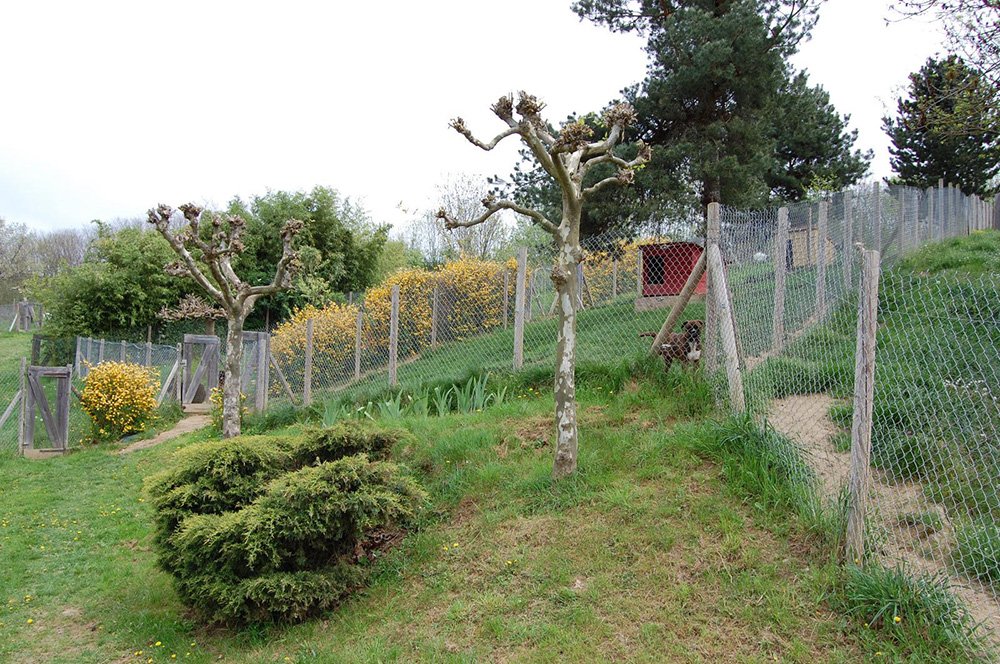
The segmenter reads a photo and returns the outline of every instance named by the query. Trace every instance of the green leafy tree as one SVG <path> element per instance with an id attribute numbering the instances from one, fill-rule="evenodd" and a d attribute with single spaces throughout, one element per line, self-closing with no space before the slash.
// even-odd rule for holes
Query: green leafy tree
<path id="1" fill-rule="evenodd" d="M 975 70 L 953 55 L 942 59 L 930 58 L 919 71 L 911 74 L 907 96 L 898 98 L 895 117 L 883 117 L 883 127 L 891 140 L 890 161 L 899 183 L 922 188 L 935 185 L 939 179 L 960 187 L 964 193 L 986 197 L 996 192 L 996 185 L 991 183 L 1000 171 L 1000 109 L 989 100 L 996 99 L 997 90 Z"/>
<path id="2" fill-rule="evenodd" d="M 97 234 L 87 248 L 82 264 L 59 271 L 53 277 L 37 279 L 32 286 L 32 293 L 45 304 L 47 313 L 46 332 L 56 336 L 84 335 L 116 338 L 144 338 L 147 325 L 159 324 L 158 314 L 163 308 L 173 305 L 195 288 L 193 282 L 172 277 L 164 273 L 163 266 L 175 259 L 170 246 L 157 232 L 134 228 L 124 228 L 116 232 L 98 221 Z"/>
<path id="3" fill-rule="evenodd" d="M 388 228 L 373 225 L 364 209 L 327 187 L 316 187 L 309 192 L 270 192 L 247 201 L 236 199 L 230 203 L 228 213 L 245 219 L 247 225 L 244 237 L 245 250 L 234 262 L 234 266 L 249 284 L 259 285 L 269 283 L 282 253 L 281 231 L 287 218 L 303 221 L 303 228 L 297 239 L 300 266 L 289 289 L 263 298 L 257 309 L 270 309 L 272 319 L 285 317 L 294 309 L 309 303 L 322 305 L 336 293 L 361 290 L 374 283 L 378 274 L 379 258 L 387 238 Z"/>

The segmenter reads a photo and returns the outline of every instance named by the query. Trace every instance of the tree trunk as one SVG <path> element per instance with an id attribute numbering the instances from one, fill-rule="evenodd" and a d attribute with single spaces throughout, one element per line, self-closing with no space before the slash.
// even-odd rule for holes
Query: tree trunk
<path id="1" fill-rule="evenodd" d="M 553 478 L 559 479 L 574 473 L 577 467 L 578 437 L 575 391 L 576 329 L 576 319 L 578 292 L 577 267 L 580 252 L 575 238 L 563 239 L 552 272 L 552 279 L 558 295 L 560 318 L 557 346 L 557 362 L 555 372 L 555 410 L 557 431 Z"/>
<path id="2" fill-rule="evenodd" d="M 205 324 L 206 334 L 212 336 L 216 335 L 216 323 L 214 318 L 207 318 Z"/>
<path id="3" fill-rule="evenodd" d="M 241 389 L 241 368 L 243 344 L 243 327 L 244 321 L 242 317 L 229 316 L 228 321 L 227 348 L 223 394 L 222 433 L 224 439 L 239 436 L 241 432 L 242 396 Z"/>

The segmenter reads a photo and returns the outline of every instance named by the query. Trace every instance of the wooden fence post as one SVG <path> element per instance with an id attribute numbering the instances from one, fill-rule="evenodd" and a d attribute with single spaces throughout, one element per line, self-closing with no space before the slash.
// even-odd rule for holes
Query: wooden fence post
<path id="1" fill-rule="evenodd" d="M 643 298 L 643 261 L 642 246 L 637 243 L 636 249 L 637 253 L 636 264 L 636 284 L 637 298 Z"/>
<path id="2" fill-rule="evenodd" d="M 934 221 L 935 217 L 934 206 L 934 191 L 933 187 L 929 187 L 925 190 L 926 208 L 926 215 L 925 220 L 926 226 L 923 241 L 928 242 L 933 241 L 934 237 Z"/>
<path id="3" fill-rule="evenodd" d="M 848 190 L 843 193 L 843 240 L 842 251 L 844 291 L 846 293 L 852 289 L 853 277 L 853 263 L 852 259 L 853 251 L 853 214 L 852 205 L 853 201 L 851 192 Z"/>
<path id="4" fill-rule="evenodd" d="M 714 293 L 718 318 L 725 356 L 725 363 L 731 404 L 736 413 L 743 413 L 746 408 L 735 327 L 724 264 L 718 244 L 711 244 L 708 248 L 709 271 L 713 274 Z"/>
<path id="5" fill-rule="evenodd" d="M 812 207 L 810 204 L 807 209 L 807 221 L 806 246 L 806 265 L 812 265 L 814 253 L 813 248 L 813 212 Z"/>
<path id="6" fill-rule="evenodd" d="M 433 348 L 438 344 L 439 307 L 439 302 L 440 298 L 439 291 L 439 285 L 435 285 L 432 294 L 431 328 L 430 333 L 430 343 Z"/>
<path id="7" fill-rule="evenodd" d="M 864 559 L 865 522 L 870 480 L 871 435 L 874 388 L 874 379 L 880 254 L 876 251 L 865 251 L 863 257 L 863 268 L 858 312 L 853 420 L 852 424 L 851 469 L 849 484 L 850 499 L 847 528 L 847 546 L 849 558 L 860 565 Z"/>
<path id="8" fill-rule="evenodd" d="M 266 410 L 268 406 L 270 383 L 270 366 L 269 362 L 270 350 L 270 333 L 263 331 L 259 333 L 260 339 L 258 343 L 259 363 L 257 377 L 257 395 L 260 411 Z"/>
<path id="9" fill-rule="evenodd" d="M 87 340 L 86 361 L 87 366 L 86 369 L 85 374 L 89 374 L 89 367 L 93 362 L 93 338 L 89 336 Z"/>
<path id="10" fill-rule="evenodd" d="M 525 313 L 524 309 L 526 298 L 526 279 L 527 247 L 521 247 L 518 253 L 515 292 L 514 333 L 513 364 L 514 370 L 519 370 L 523 367 L 524 359 L 524 333 Z"/>
<path id="11" fill-rule="evenodd" d="M 398 351 L 399 329 L 399 303 L 400 289 L 398 284 L 392 287 L 391 294 L 390 339 L 389 340 L 389 384 L 393 387 L 397 386 L 398 382 Z"/>
<path id="12" fill-rule="evenodd" d="M 20 364 L 20 384 L 21 398 L 19 414 L 19 424 L 18 433 L 19 453 L 23 454 L 25 449 L 29 447 L 27 439 L 27 431 L 28 427 L 27 418 L 32 411 L 29 408 L 30 397 L 27 379 L 27 360 L 22 356 Z"/>
<path id="13" fill-rule="evenodd" d="M 152 363 L 152 343 L 147 340 L 145 347 L 145 351 L 144 366 L 151 369 Z"/>
<path id="14" fill-rule="evenodd" d="M 175 378 L 175 390 L 177 402 L 183 405 L 183 389 L 188 376 L 187 371 L 187 363 L 183 357 L 182 344 L 178 343 L 176 346 L 176 354 L 178 365 L 178 372 Z"/>
<path id="15" fill-rule="evenodd" d="M 509 272 L 505 269 L 504 273 L 503 296 L 503 305 L 504 317 L 503 321 L 504 325 L 504 329 L 508 329 L 509 325 Z"/>
<path id="16" fill-rule="evenodd" d="M 126 343 L 123 339 L 120 343 L 120 362 L 125 363 L 127 356 L 127 348 Z"/>
<path id="17" fill-rule="evenodd" d="M 306 324 L 306 337 L 304 374 L 303 397 L 303 402 L 306 407 L 312 403 L 312 385 L 314 337 L 314 322 L 311 317 Z"/>
<path id="18" fill-rule="evenodd" d="M 98 364 L 102 364 L 104 360 L 105 342 L 104 338 L 99 340 Z"/>
<path id="19" fill-rule="evenodd" d="M 354 376 L 356 380 L 361 378 L 362 337 L 363 331 L 363 309 L 359 307 L 356 317 L 356 329 L 354 363 Z"/>
<path id="20" fill-rule="evenodd" d="M 938 180 L 936 212 L 938 219 L 939 234 L 938 239 L 940 240 L 946 238 L 946 205 L 943 179 Z"/>
<path id="21" fill-rule="evenodd" d="M 875 181 L 872 186 L 873 234 L 873 245 L 876 250 L 881 252 L 882 244 L 882 201 L 880 185 L 878 181 Z"/>
<path id="22" fill-rule="evenodd" d="M 74 366 L 75 372 L 78 378 L 82 377 L 81 376 L 81 360 L 82 338 L 78 336 L 76 338 L 76 347 L 74 361 Z"/>
<path id="23" fill-rule="evenodd" d="M 789 211 L 787 207 L 781 207 L 778 211 L 777 230 L 773 255 L 775 275 L 775 283 L 772 334 L 772 347 L 775 352 L 780 352 L 784 345 L 785 336 L 784 319 L 786 287 L 789 223 Z"/>
<path id="24" fill-rule="evenodd" d="M 707 290 L 706 299 L 705 337 L 702 356 L 704 360 L 705 371 L 709 373 L 714 372 L 717 366 L 717 351 L 716 342 L 718 335 L 718 312 L 715 295 L 716 285 L 715 281 L 716 275 L 709 266 L 706 281 Z M 707 254 L 711 246 L 718 246 L 721 234 L 720 207 L 718 203 L 709 203 L 707 210 L 706 241 L 705 250 Z"/>
<path id="25" fill-rule="evenodd" d="M 817 259 L 816 306 L 816 312 L 820 320 L 825 316 L 826 306 L 826 271 L 828 254 L 827 250 L 828 216 L 828 201 L 821 201 L 818 206 L 818 215 L 817 232 L 818 236 Z"/>

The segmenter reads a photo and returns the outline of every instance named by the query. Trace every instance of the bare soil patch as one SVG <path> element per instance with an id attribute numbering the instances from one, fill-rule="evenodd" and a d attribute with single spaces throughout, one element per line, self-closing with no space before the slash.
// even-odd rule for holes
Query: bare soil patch
<path id="1" fill-rule="evenodd" d="M 180 420 L 172 429 L 165 431 L 150 439 L 138 441 L 127 446 L 118 451 L 118 454 L 125 454 L 140 450 L 149 448 L 159 444 L 197 430 L 209 425 L 211 421 L 210 417 L 206 415 L 192 415 Z"/>
<path id="2" fill-rule="evenodd" d="M 946 508 L 926 498 L 920 482 L 894 482 L 881 471 L 872 469 L 871 504 L 876 511 L 872 520 L 887 535 L 879 554 L 887 564 L 892 565 L 901 561 L 916 573 L 947 576 L 952 591 L 966 604 L 973 617 L 994 640 L 1000 640 L 1000 607 L 989 590 L 978 582 L 953 575 L 943 561 L 950 560 L 954 530 Z M 835 501 L 850 475 L 850 453 L 834 451 L 831 441 L 838 428 L 828 415 L 834 400 L 826 394 L 791 395 L 772 402 L 768 412 L 768 420 L 776 430 L 797 443 L 818 478 L 821 494 L 826 501 Z"/>

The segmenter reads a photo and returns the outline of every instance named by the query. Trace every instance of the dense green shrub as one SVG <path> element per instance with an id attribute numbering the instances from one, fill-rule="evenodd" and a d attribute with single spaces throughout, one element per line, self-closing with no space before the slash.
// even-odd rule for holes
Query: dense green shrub
<path id="1" fill-rule="evenodd" d="M 355 558 L 355 549 L 367 532 L 403 524 L 413 517 L 426 495 L 401 466 L 384 459 L 405 434 L 361 422 L 345 422 L 328 429 L 314 429 L 297 438 L 259 436 L 208 442 L 179 451 L 175 466 L 146 481 L 157 517 L 156 543 L 161 567 L 173 575 L 180 597 L 204 615 L 218 621 L 244 623 L 271 620 L 296 620 L 332 607 L 365 577 Z"/>

